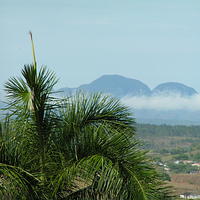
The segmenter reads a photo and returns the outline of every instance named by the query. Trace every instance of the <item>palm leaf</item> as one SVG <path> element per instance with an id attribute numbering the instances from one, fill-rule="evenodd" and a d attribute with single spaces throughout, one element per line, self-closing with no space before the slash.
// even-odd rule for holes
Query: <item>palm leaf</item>
<path id="1" fill-rule="evenodd" d="M 17 167 L 0 163 L 0 180 L 1 184 L 0 189 L 0 195 L 1 199 L 27 199 L 39 199 L 36 189 L 37 184 L 39 184 L 39 180 L 34 177 L 34 176 L 22 169 Z"/>

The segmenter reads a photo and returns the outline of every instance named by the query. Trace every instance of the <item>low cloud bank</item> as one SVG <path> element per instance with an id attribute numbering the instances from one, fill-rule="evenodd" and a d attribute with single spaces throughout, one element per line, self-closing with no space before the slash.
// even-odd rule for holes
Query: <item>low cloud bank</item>
<path id="1" fill-rule="evenodd" d="M 139 97 L 140 96 L 134 97 L 126 97 L 122 98 L 122 102 L 131 107 L 135 109 L 145 109 L 164 110 L 185 110 L 196 111 L 200 111 L 200 95 L 196 95 L 189 97 L 185 97 L 177 95 L 171 94 L 172 95 L 164 96 L 153 96 L 149 97 L 145 96 Z"/>

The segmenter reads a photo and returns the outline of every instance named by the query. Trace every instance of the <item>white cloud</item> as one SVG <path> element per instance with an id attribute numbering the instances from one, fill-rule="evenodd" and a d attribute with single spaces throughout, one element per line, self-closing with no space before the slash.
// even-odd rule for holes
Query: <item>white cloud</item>
<path id="1" fill-rule="evenodd" d="M 158 96 L 144 97 L 146 96 L 138 97 L 124 97 L 122 100 L 122 102 L 131 107 L 135 109 L 145 109 L 164 110 L 182 110 L 200 111 L 200 95 L 195 95 L 191 97 L 184 97 L 177 95 L 172 95 L 174 94 L 167 96 Z"/>

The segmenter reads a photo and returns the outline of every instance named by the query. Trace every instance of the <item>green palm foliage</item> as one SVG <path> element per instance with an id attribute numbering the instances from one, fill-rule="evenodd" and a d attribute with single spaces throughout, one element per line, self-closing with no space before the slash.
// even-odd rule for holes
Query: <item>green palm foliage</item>
<path id="1" fill-rule="evenodd" d="M 54 74 L 42 66 L 39 71 L 34 58 L 34 65 L 25 65 L 22 71 L 22 78 L 12 78 L 4 85 L 7 92 L 8 102 L 7 110 L 9 114 L 1 125 L 0 138 L 0 199 L 40 199 L 95 200 L 145 200 L 170 199 L 165 188 L 159 179 L 159 176 L 152 165 L 150 160 L 146 157 L 146 152 L 142 151 L 135 137 L 134 119 L 132 118 L 128 108 L 121 104 L 119 100 L 100 94 L 86 94 L 80 93 L 64 99 L 54 98 L 53 89 L 57 81 Z"/>

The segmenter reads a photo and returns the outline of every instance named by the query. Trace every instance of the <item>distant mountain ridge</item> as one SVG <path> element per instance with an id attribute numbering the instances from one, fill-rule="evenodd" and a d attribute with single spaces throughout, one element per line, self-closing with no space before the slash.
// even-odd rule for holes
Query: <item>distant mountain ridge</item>
<path id="1" fill-rule="evenodd" d="M 197 94 L 197 91 L 196 90 L 181 83 L 173 82 L 166 82 L 168 83 L 163 83 L 159 85 L 155 88 L 152 90 L 152 94 L 155 95 L 164 95 L 177 94 L 181 96 L 191 96 Z"/>
<path id="2" fill-rule="evenodd" d="M 173 82 L 169 82 L 160 84 L 152 90 L 144 83 L 142 81 L 134 79 L 128 78 L 118 75 L 104 75 L 99 78 L 91 82 L 92 83 L 82 85 L 77 88 L 63 88 L 59 90 L 63 92 L 63 94 L 67 95 L 72 94 L 77 91 L 92 92 L 100 92 L 113 95 L 114 96 L 120 98 L 122 98 L 126 96 L 144 96 L 159 95 L 163 95 L 176 94 L 182 96 L 191 96 L 197 94 L 198 94 L 196 90 L 192 88 L 181 83 Z"/>
<path id="3" fill-rule="evenodd" d="M 122 76 L 116 75 L 104 75 L 89 84 L 80 86 L 79 89 L 80 89 L 91 92 L 101 92 L 111 94 L 114 96 L 119 97 L 123 97 L 130 94 L 130 95 L 134 96 L 149 95 L 151 94 L 151 91 L 149 87 L 145 84 L 138 80 L 134 79 L 126 78 Z"/>

